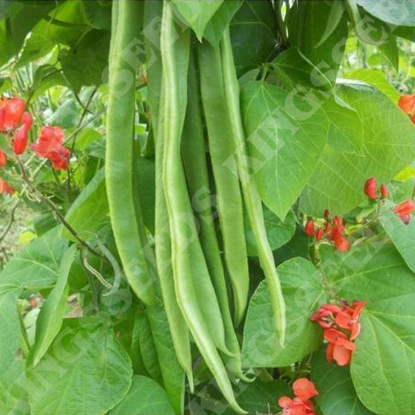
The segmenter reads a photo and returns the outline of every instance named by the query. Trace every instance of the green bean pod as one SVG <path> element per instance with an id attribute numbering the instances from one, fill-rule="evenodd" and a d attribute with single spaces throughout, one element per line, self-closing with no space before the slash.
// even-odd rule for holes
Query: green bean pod
<path id="1" fill-rule="evenodd" d="M 156 242 L 155 247 L 159 281 L 166 314 L 174 347 L 179 363 L 187 375 L 191 392 L 193 389 L 192 359 L 191 355 L 189 331 L 186 322 L 183 317 L 177 302 L 174 285 L 172 265 L 170 231 L 167 209 L 162 181 L 164 146 L 164 141 L 158 131 L 164 131 L 163 118 L 158 116 L 162 99 L 161 85 L 162 81 L 162 70 L 159 37 L 150 40 L 146 36 L 145 41 L 146 55 L 155 58 L 154 62 L 146 68 L 149 86 L 148 91 L 148 96 L 152 117 L 152 127 L 155 135 L 156 171 L 156 182 L 155 227 Z M 163 3 L 159 1 L 146 1 L 144 13 L 144 26 L 148 26 L 155 16 L 162 16 Z"/>
<path id="2" fill-rule="evenodd" d="M 212 207 L 213 202 L 211 195 L 205 149 L 205 142 L 198 77 L 195 61 L 195 56 L 191 57 L 189 69 L 188 98 L 188 105 L 182 137 L 181 151 L 193 210 L 200 226 L 199 238 L 216 293 L 223 320 L 225 332 L 225 342 L 228 349 L 232 352 L 233 356 L 222 356 L 226 364 L 227 370 L 237 377 L 246 380 L 250 380 L 243 375 L 242 370 L 240 347 L 232 321 L 223 264 L 220 254 L 220 250 L 215 228 Z"/>
<path id="3" fill-rule="evenodd" d="M 230 119 L 226 116 L 227 108 L 222 70 L 222 63 L 219 48 L 205 44 L 199 46 L 199 58 L 201 78 L 201 87 L 202 99 L 208 134 L 208 143 L 215 183 L 219 216 L 219 223 L 222 235 L 224 255 L 227 273 L 230 278 L 233 292 L 234 312 L 234 318 L 236 325 L 240 322 L 244 315 L 248 300 L 249 284 L 249 274 L 243 212 L 243 203 L 239 179 L 225 162 L 234 162 L 231 156 L 235 153 L 234 142 L 230 136 L 231 132 Z"/>
<path id="4" fill-rule="evenodd" d="M 223 68 L 223 75 L 226 101 L 228 109 L 227 113 L 231 122 L 231 130 L 236 152 L 235 154 L 238 165 L 238 170 L 240 178 L 246 207 L 251 227 L 255 237 L 261 266 L 264 272 L 268 285 L 271 303 L 273 310 L 274 326 L 279 336 L 280 344 L 284 343 L 286 323 L 285 310 L 285 304 L 278 275 L 276 269 L 272 251 L 268 242 L 263 216 L 262 203 L 254 182 L 250 176 L 244 170 L 244 166 L 248 166 L 248 160 L 244 129 L 241 117 L 240 102 L 240 96 L 238 80 L 236 75 L 232 50 L 229 26 L 225 31 L 222 39 L 220 45 Z"/>
<path id="5" fill-rule="evenodd" d="M 164 5 L 161 30 L 161 51 L 163 63 L 163 96 L 164 105 L 162 111 L 165 142 L 163 182 L 170 222 L 173 264 L 173 273 L 175 281 L 176 295 L 178 303 L 195 341 L 200 351 L 217 382 L 222 392 L 232 408 L 238 412 L 244 412 L 236 402 L 228 375 L 212 338 L 215 334 L 208 327 L 208 316 L 202 312 L 198 302 L 201 298 L 195 291 L 194 283 L 192 274 L 195 269 L 192 265 L 192 257 L 195 253 L 195 245 L 189 247 L 189 238 L 193 238 L 194 218 L 191 211 L 180 153 L 180 140 L 184 118 L 185 103 L 187 99 L 187 74 L 179 73 L 177 69 L 182 61 L 188 59 L 189 49 L 189 44 L 185 45 L 181 40 L 186 34 L 177 32 L 177 27 L 174 23 L 173 12 L 169 3 L 165 0 Z M 211 295 L 207 290 L 204 294 Z"/>
<path id="6" fill-rule="evenodd" d="M 153 303 L 155 297 L 154 284 L 155 278 L 148 267 L 147 261 L 140 236 L 141 231 L 136 219 L 136 214 L 133 197 L 132 175 L 133 171 L 133 152 L 135 101 L 135 88 L 136 70 L 124 58 L 122 54 L 138 36 L 136 21 L 140 11 L 140 2 L 128 1 L 113 1 L 114 22 L 112 29 L 114 33 L 111 44 L 109 76 L 109 94 L 107 120 L 106 160 L 105 164 L 106 184 L 111 222 L 118 251 L 127 280 L 138 298 L 147 304 Z"/>

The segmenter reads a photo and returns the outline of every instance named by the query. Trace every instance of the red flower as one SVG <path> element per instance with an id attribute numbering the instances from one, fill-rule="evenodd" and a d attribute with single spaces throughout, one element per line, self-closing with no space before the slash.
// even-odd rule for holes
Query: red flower
<path id="1" fill-rule="evenodd" d="M 27 145 L 28 135 L 28 131 L 29 131 L 28 127 L 24 124 L 16 131 L 16 134 L 13 141 L 13 150 L 16 155 L 18 155 L 22 154 L 25 150 Z"/>
<path id="2" fill-rule="evenodd" d="M 412 211 L 415 211 L 415 204 L 412 199 L 409 199 L 397 205 L 394 209 L 395 213 L 399 216 L 404 223 L 404 224 L 408 224 L 410 220 Z"/>
<path id="3" fill-rule="evenodd" d="M 377 199 L 377 183 L 376 178 L 370 178 L 366 180 L 364 187 L 364 193 L 371 199 Z"/>
<path id="4" fill-rule="evenodd" d="M 66 148 L 62 146 L 57 149 L 50 152 L 48 156 L 48 158 L 52 163 L 53 168 L 56 170 L 67 170 L 68 168 L 68 164 L 70 153 L 70 151 Z"/>
<path id="5" fill-rule="evenodd" d="M 316 233 L 316 240 L 319 241 L 322 239 L 323 235 L 323 229 L 319 228 Z"/>
<path id="6" fill-rule="evenodd" d="M 402 96 L 401 96 L 398 102 L 398 105 L 400 108 L 405 114 L 412 115 L 415 113 L 415 95 L 404 95 Z"/>
<path id="7" fill-rule="evenodd" d="M 48 126 L 50 127 L 43 127 L 37 143 L 32 145 L 32 149 L 41 157 L 45 157 L 51 161 L 54 169 L 59 170 L 68 168 L 68 164 L 70 153 L 70 151 L 62 145 L 64 136 L 64 134 L 60 127 Z"/>
<path id="8" fill-rule="evenodd" d="M 344 236 L 341 236 L 334 240 L 335 248 L 337 250 L 342 252 L 346 252 L 350 249 L 351 245 Z"/>
<path id="9" fill-rule="evenodd" d="M 347 339 L 346 334 L 335 329 L 331 328 L 325 330 L 324 335 L 325 340 L 329 342 L 326 354 L 328 362 L 336 361 L 339 366 L 343 366 L 349 364 L 351 360 L 352 352 L 355 351 L 355 347 L 354 343 Z"/>
<path id="10" fill-rule="evenodd" d="M 42 128 L 41 133 L 38 139 L 37 143 L 33 144 L 32 149 L 37 153 L 39 157 L 43 157 L 47 158 L 50 152 L 58 150 L 61 146 L 64 138 L 64 134 L 60 127 L 49 126 Z"/>
<path id="11" fill-rule="evenodd" d="M 6 163 L 7 163 L 5 154 L 4 153 L 0 148 L 0 168 L 1 168 L 5 167 Z"/>
<path id="12" fill-rule="evenodd" d="M 28 112 L 24 112 L 22 116 L 22 121 L 21 119 L 22 124 L 26 126 L 29 131 L 32 127 L 33 121 L 31 114 Z"/>
<path id="13" fill-rule="evenodd" d="M 4 130 L 8 131 L 13 130 L 18 126 L 21 121 L 24 112 L 25 106 L 25 101 L 18 98 L 9 98 L 11 99 L 2 100 L 0 104 L 2 114 L 0 116 L 0 130 Z"/>
<path id="14" fill-rule="evenodd" d="M 303 401 L 306 401 L 313 397 L 318 395 L 318 393 L 314 385 L 311 381 L 306 378 L 300 378 L 295 381 L 294 381 L 292 386 L 293 390 L 295 396 L 299 398 Z"/>
<path id="15" fill-rule="evenodd" d="M 16 191 L 8 184 L 8 182 L 0 178 L 0 194 L 5 193 L 12 194 Z"/>
<path id="16" fill-rule="evenodd" d="M 315 232 L 314 226 L 314 222 L 311 220 L 310 220 L 306 223 L 305 230 L 305 234 L 310 237 L 313 237 Z"/>
<path id="17" fill-rule="evenodd" d="M 283 410 L 282 415 L 315 415 L 313 403 L 309 399 L 319 394 L 318 393 L 313 383 L 305 378 L 298 378 L 293 384 L 294 400 L 287 396 L 283 396 L 278 399 L 278 404 Z"/>
<path id="18" fill-rule="evenodd" d="M 355 346 L 353 342 L 360 333 L 361 326 L 358 320 L 361 312 L 366 304 L 366 301 L 354 301 L 351 307 L 347 301 L 343 301 L 340 307 L 334 304 L 326 304 L 320 307 L 317 312 L 312 315 L 311 320 L 318 323 L 324 330 L 324 338 L 328 343 L 326 354 L 329 362 L 336 361 L 338 365 L 343 366 L 350 363 L 353 351 L 355 351 Z"/>
<path id="19" fill-rule="evenodd" d="M 382 199 L 386 199 L 388 196 L 388 190 L 385 184 L 381 184 L 380 189 L 381 197 Z"/>

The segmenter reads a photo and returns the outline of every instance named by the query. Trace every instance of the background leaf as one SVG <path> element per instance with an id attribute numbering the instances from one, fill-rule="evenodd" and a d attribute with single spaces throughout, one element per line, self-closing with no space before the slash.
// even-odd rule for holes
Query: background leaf
<path id="1" fill-rule="evenodd" d="M 132 380 L 132 371 L 130 358 L 124 349 L 109 330 L 108 321 L 92 318 L 66 319 L 59 334 L 55 339 L 51 347 L 37 366 L 28 372 L 29 386 L 29 397 L 33 415 L 85 415 L 89 414 L 103 415 L 122 400 L 130 388 Z M 37 381 L 42 378 L 42 382 Z"/>
<path id="2" fill-rule="evenodd" d="M 310 377 L 314 383 L 319 394 L 315 399 L 324 415 L 337 415 L 341 414 L 354 415 L 372 415 L 373 413 L 362 404 L 357 395 L 352 382 L 349 366 L 340 367 L 334 363 L 330 364 L 327 362 L 326 353 L 327 345 L 323 345 L 317 352 L 313 354 L 312 365 L 312 369 Z"/>
<path id="3" fill-rule="evenodd" d="M 253 176 L 262 200 L 266 206 L 283 220 L 291 207 L 298 197 L 314 171 L 326 143 L 329 124 L 324 112 L 313 102 L 309 101 L 300 95 L 300 91 L 293 91 L 289 93 L 281 88 L 259 82 L 250 82 L 243 87 L 241 94 L 242 108 L 247 136 L 248 148 Z"/>
<path id="4" fill-rule="evenodd" d="M 286 305 L 287 327 L 285 345 L 283 349 L 279 343 L 278 337 L 273 328 L 273 314 L 266 282 L 261 282 L 251 299 L 249 305 L 244 330 L 243 355 L 243 363 L 245 367 L 277 367 L 286 366 L 298 361 L 316 349 L 321 343 L 322 336 L 320 327 L 310 321 L 310 317 L 315 310 L 327 300 L 323 290 L 322 281 L 318 271 L 310 262 L 302 258 L 294 258 L 282 264 L 277 268 Z"/>
<path id="5" fill-rule="evenodd" d="M 336 151 L 332 146 L 326 146 L 314 173 L 301 197 L 300 209 L 308 214 L 319 216 L 328 207 L 333 214 L 341 214 L 349 211 L 365 200 L 365 196 L 362 189 L 368 177 L 377 177 L 379 181 L 387 183 L 397 173 L 411 162 L 415 156 L 414 126 L 396 104 L 376 89 L 365 84 L 352 84 L 342 84 L 337 92 L 340 98 L 357 111 L 361 123 L 363 127 L 363 140 L 362 155 L 351 157 L 346 153 Z"/>
<path id="6" fill-rule="evenodd" d="M 358 395 L 363 404 L 372 411 L 380 414 L 397 412 L 403 415 L 415 414 L 415 401 L 409 397 L 415 396 L 415 316 L 413 312 L 415 297 L 415 274 L 409 270 L 401 257 L 392 244 L 386 244 L 380 239 L 373 239 L 341 256 L 329 249 L 322 250 L 322 262 L 330 289 L 342 298 L 350 301 L 355 300 L 368 301 L 361 316 L 361 332 L 355 341 L 356 350 L 353 354 L 351 365 L 351 376 Z"/>
<path id="7" fill-rule="evenodd" d="M 172 408 L 165 392 L 158 383 L 151 379 L 143 376 L 134 376 L 133 379 L 131 388 L 123 400 L 113 409 L 107 415 L 146 415 L 153 414 L 174 415 L 175 413 Z"/>

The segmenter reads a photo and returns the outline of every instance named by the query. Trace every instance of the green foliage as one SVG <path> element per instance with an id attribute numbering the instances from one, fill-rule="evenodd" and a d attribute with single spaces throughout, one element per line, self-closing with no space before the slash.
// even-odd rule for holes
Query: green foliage
<path id="1" fill-rule="evenodd" d="M 302 406 L 296 380 L 310 377 L 318 391 L 306 413 L 326 415 L 414 414 L 415 379 L 414 320 L 415 279 L 413 199 L 414 191 L 415 72 L 413 62 L 415 34 L 415 9 L 413 1 L 378 2 L 371 0 L 328 1 L 148 0 L 141 2 L 94 0 L 23 1 L 0 1 L 0 201 L 1 219 L 0 228 L 0 415 L 111 415 L 291 413 L 292 400 Z M 26 113 L 13 116 L 13 98 L 22 98 L 34 123 Z M 408 215 L 395 213 L 396 205 L 407 200 Z M 27 128 L 28 134 L 23 151 L 15 150 Z M 22 208 L 25 220 L 16 224 L 18 210 Z"/>

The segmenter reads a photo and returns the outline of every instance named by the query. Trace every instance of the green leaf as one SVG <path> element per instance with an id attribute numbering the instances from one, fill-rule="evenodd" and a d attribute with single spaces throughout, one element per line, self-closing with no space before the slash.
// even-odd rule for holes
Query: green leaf
<path id="1" fill-rule="evenodd" d="M 206 26 L 223 3 L 223 0 L 211 0 L 199 2 L 184 0 L 172 0 L 172 4 L 173 4 L 180 17 L 182 17 L 186 24 L 193 29 L 197 37 L 201 42 Z"/>
<path id="2" fill-rule="evenodd" d="M 415 256 L 413 251 L 413 247 L 415 242 L 415 221 L 411 220 L 406 226 L 398 215 L 393 210 L 395 204 L 389 201 L 386 201 L 381 210 L 379 217 L 380 222 L 385 231 L 392 241 L 398 251 L 399 252 L 409 268 L 415 273 Z"/>
<path id="3" fill-rule="evenodd" d="M 26 42 L 21 55 L 15 67 L 21 67 L 31 62 L 44 56 L 51 51 L 56 44 L 73 45 L 77 43 L 82 36 L 91 29 L 84 15 L 82 8 L 82 1 L 78 0 L 65 1 L 36 24 L 31 33 L 31 35 Z M 50 2 L 42 2 L 46 4 Z M 53 2 L 54 6 L 57 3 Z"/>
<path id="4" fill-rule="evenodd" d="M 277 334 L 273 328 L 272 306 L 270 302 L 268 289 L 265 281 L 261 282 L 251 299 L 248 310 L 244 329 L 243 354 L 243 361 L 244 367 L 267 367 L 286 366 L 298 361 L 318 348 L 321 343 L 322 336 L 320 327 L 310 321 L 310 317 L 315 310 L 327 300 L 324 293 L 320 274 L 310 262 L 302 258 L 295 258 L 281 264 L 278 268 L 278 272 L 286 305 L 287 327 L 285 344 L 283 349 L 279 343 Z"/>
<path id="5" fill-rule="evenodd" d="M 168 400 L 166 393 L 156 382 L 149 378 L 142 376 L 134 376 L 131 388 L 123 400 L 113 409 L 107 415 L 145 415 L 154 414 L 173 415 L 175 414 Z"/>
<path id="6" fill-rule="evenodd" d="M 243 0 L 225 0 L 222 4 L 206 26 L 203 37 L 213 46 L 217 46 L 222 36 L 224 31 L 226 27 L 230 22 L 235 14 L 243 4 Z"/>
<path id="7" fill-rule="evenodd" d="M 98 86 L 104 83 L 103 74 L 108 65 L 108 60 L 110 36 L 110 32 L 103 30 L 92 30 L 73 48 L 69 50 L 63 50 L 59 55 L 59 59 L 62 65 L 63 72 L 69 81 L 77 91 L 83 86 L 89 86 L 93 85 Z"/>
<path id="8" fill-rule="evenodd" d="M 46 64 L 37 68 L 34 76 L 33 83 L 31 87 L 31 100 L 35 101 L 36 99 L 49 89 L 54 86 L 60 85 L 65 86 L 69 85 L 66 79 L 63 75 L 61 71 L 52 65 Z"/>
<path id="9" fill-rule="evenodd" d="M 240 383 L 236 392 L 238 398 L 238 402 L 248 413 L 253 415 L 258 414 L 270 414 L 279 413 L 281 409 L 277 403 L 279 397 L 286 395 L 290 395 L 291 391 L 289 386 L 286 382 L 275 380 L 264 381 L 258 378 L 253 383 Z M 227 409 L 223 412 L 219 412 L 223 415 L 234 415 L 234 411 Z"/>
<path id="10" fill-rule="evenodd" d="M 275 250 L 286 244 L 294 235 L 296 227 L 295 219 L 293 214 L 288 214 L 284 222 L 283 222 L 271 211 L 264 206 L 263 205 L 264 219 L 269 244 L 272 250 Z M 245 232 L 248 254 L 250 256 L 258 256 L 255 238 L 252 230 L 250 229 L 248 221 L 245 221 Z"/>
<path id="11" fill-rule="evenodd" d="M 93 1 L 83 0 L 83 8 L 85 16 L 91 26 L 95 29 L 100 29 L 111 30 L 111 2 L 107 1 Z"/>
<path id="12" fill-rule="evenodd" d="M 338 152 L 330 146 L 326 146 L 311 179 L 301 198 L 300 205 L 302 211 L 316 216 L 321 215 L 324 210 L 328 208 L 335 214 L 341 214 L 349 211 L 365 200 L 365 196 L 362 190 L 365 182 L 370 177 L 377 177 L 380 182 L 386 183 L 411 162 L 415 157 L 414 126 L 397 106 L 378 90 L 365 84 L 343 83 L 336 93 L 348 104 L 357 111 L 363 128 L 363 144 L 362 153 L 357 157 L 351 157 L 346 153 Z"/>
<path id="13" fill-rule="evenodd" d="M 1 323 L 0 328 L 0 360 L 2 368 L 2 371 L 6 372 L 8 368 L 10 368 L 14 361 L 19 346 L 20 334 L 20 328 L 17 307 L 17 301 L 19 293 L 18 291 L 12 291 L 4 292 L 0 290 L 0 319 Z"/>
<path id="14" fill-rule="evenodd" d="M 313 1 L 298 1 L 293 4 L 289 11 L 287 18 L 287 24 L 291 46 L 296 47 L 319 69 L 320 69 L 331 82 L 335 82 L 338 70 L 343 58 L 344 49 L 348 35 L 348 21 L 346 14 L 342 14 L 335 29 L 331 33 L 328 38 L 326 32 L 330 21 L 329 19 L 333 19 L 332 14 L 333 9 L 338 7 L 337 2 Z M 323 43 L 321 40 L 327 38 Z"/>
<path id="15" fill-rule="evenodd" d="M 335 99 L 330 97 L 324 101 L 322 106 L 330 122 L 330 126 L 327 144 L 337 151 L 342 152 L 361 154 L 363 143 L 363 124 L 357 111 L 347 108 L 338 104 Z"/>
<path id="16" fill-rule="evenodd" d="M 321 39 L 315 47 L 318 47 L 326 42 L 336 29 L 341 22 L 343 16 L 345 11 L 345 8 L 343 2 L 333 2 L 324 32 Z"/>
<path id="17" fill-rule="evenodd" d="M 325 91 L 331 91 L 334 85 L 313 63 L 296 48 L 291 48 L 289 49 L 278 54 L 278 55 L 272 63 L 273 72 L 277 76 L 278 80 L 291 89 L 295 88 L 299 84 L 307 88 L 317 89 L 321 89 Z"/>
<path id="18" fill-rule="evenodd" d="M 108 321 L 96 318 L 66 319 L 61 330 L 48 351 L 36 367 L 30 369 L 28 373 L 29 385 L 29 398 L 33 415 L 84 415 L 89 414 L 104 415 L 124 398 L 130 388 L 132 380 L 131 360 L 125 350 L 109 330 Z"/>
<path id="19" fill-rule="evenodd" d="M 353 385 L 349 366 L 341 367 L 335 364 L 328 364 L 326 356 L 326 345 L 313 354 L 311 375 L 311 379 L 314 383 L 319 394 L 315 399 L 324 415 L 337 415 L 341 414 L 354 415 L 373 415 L 373 413 L 362 404 L 357 395 Z"/>
<path id="20" fill-rule="evenodd" d="M 328 120 L 319 105 L 299 95 L 299 91 L 288 92 L 275 86 L 265 84 L 261 82 L 250 82 L 243 87 L 241 94 L 242 108 L 243 112 L 252 172 L 262 200 L 267 207 L 283 220 L 294 202 L 295 202 L 314 171 L 325 145 L 329 126 Z"/>
<path id="21" fill-rule="evenodd" d="M 40 312 L 36 325 L 36 339 L 32 351 L 32 360 L 34 367 L 38 364 L 40 360 L 46 352 L 61 328 L 66 308 L 67 297 L 69 293 L 68 276 L 77 248 L 74 244 L 65 253 L 61 262 L 57 284 L 48 297 Z"/>
<path id="22" fill-rule="evenodd" d="M 383 70 L 369 69 L 361 68 L 353 71 L 344 73 L 345 78 L 353 79 L 362 81 L 368 84 L 373 86 L 390 98 L 393 102 L 398 102 L 400 95 L 398 91 L 393 87 L 387 79 Z"/>
<path id="23" fill-rule="evenodd" d="M 415 2 L 406 0 L 383 1 L 363 0 L 355 0 L 357 4 L 363 7 L 367 11 L 374 16 L 385 22 L 399 26 L 415 26 Z"/>
<path id="24" fill-rule="evenodd" d="M 272 56 L 275 51 L 275 46 L 277 42 L 276 35 L 278 31 L 275 15 L 271 2 L 267 1 L 244 1 L 242 6 L 235 15 L 230 25 L 231 36 L 234 59 L 237 72 L 239 76 L 251 69 L 259 67 L 265 62 L 272 59 Z"/>
<path id="25" fill-rule="evenodd" d="M 101 226 L 103 219 L 108 215 L 108 205 L 105 184 L 105 172 L 103 167 L 87 185 L 73 203 L 67 213 L 65 219 L 80 236 L 88 239 L 97 229 L 97 228 Z M 75 241 L 74 237 L 70 234 L 66 228 L 62 228 L 62 236 L 71 240 Z"/>
<path id="26" fill-rule="evenodd" d="M 16 360 L 11 367 L 6 371 L 2 365 L 2 372 L 0 375 L 0 414 L 5 415 L 26 415 L 30 413 L 30 408 L 27 400 L 25 366 L 25 361 L 21 360 Z"/>
<path id="27" fill-rule="evenodd" d="M 33 241 L 22 251 L 14 256 L 7 264 L 0 274 L 0 291 L 13 290 L 38 290 L 50 287 L 56 282 L 59 277 L 59 269 L 61 260 L 64 254 L 67 249 L 68 243 L 60 237 L 60 228 L 55 228 Z"/>
<path id="28" fill-rule="evenodd" d="M 351 376 L 359 398 L 366 407 L 378 414 L 395 413 L 410 415 L 415 413 L 415 401 L 409 398 L 415 395 L 415 316 L 413 312 L 415 295 L 415 275 L 407 267 L 402 258 L 392 244 L 384 243 L 383 239 L 374 239 L 359 245 L 359 249 L 353 249 L 342 256 L 327 249 L 321 250 L 323 266 L 330 290 L 341 297 L 350 301 L 355 299 L 367 302 L 360 319 L 362 329 L 355 343 L 356 347 L 351 364 Z"/>

